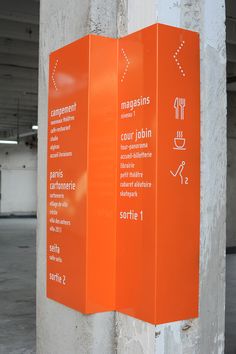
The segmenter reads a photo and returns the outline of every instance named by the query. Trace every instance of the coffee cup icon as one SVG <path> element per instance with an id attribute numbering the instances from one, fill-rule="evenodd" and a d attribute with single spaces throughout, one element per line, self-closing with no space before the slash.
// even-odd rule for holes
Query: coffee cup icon
<path id="1" fill-rule="evenodd" d="M 182 131 L 178 131 L 176 134 L 176 137 L 174 139 L 174 145 L 173 149 L 178 150 L 186 150 L 185 146 L 186 142 L 186 140 L 183 136 L 183 132 Z"/>

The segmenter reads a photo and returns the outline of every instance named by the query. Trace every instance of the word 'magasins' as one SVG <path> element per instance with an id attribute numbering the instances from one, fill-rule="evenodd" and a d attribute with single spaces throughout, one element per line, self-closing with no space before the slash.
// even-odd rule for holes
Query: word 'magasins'
<path id="1" fill-rule="evenodd" d="M 121 102 L 121 108 L 122 110 L 126 109 L 130 109 L 131 111 L 136 107 L 144 106 L 145 105 L 149 105 L 151 102 L 151 100 L 149 96 L 144 96 L 146 97 L 141 96 L 140 98 L 134 99 L 129 101 Z"/>

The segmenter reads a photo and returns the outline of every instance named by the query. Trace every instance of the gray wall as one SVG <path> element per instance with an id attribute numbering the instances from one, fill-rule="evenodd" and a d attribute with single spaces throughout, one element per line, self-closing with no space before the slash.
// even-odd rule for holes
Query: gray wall
<path id="1" fill-rule="evenodd" d="M 21 143 L 17 145 L 1 145 L 0 150 L 0 156 L 1 188 L 0 213 L 36 213 L 37 199 L 37 150 L 35 147 L 31 149 L 25 145 L 24 141 L 21 141 Z"/>
<path id="2" fill-rule="evenodd" d="M 228 157 L 227 167 L 228 165 L 227 172 L 227 247 L 236 247 L 236 92 L 228 92 L 228 99 L 227 122 L 228 126 L 227 127 L 228 144 L 227 148 L 228 154 L 227 159 Z"/>
<path id="3" fill-rule="evenodd" d="M 225 240 L 226 198 L 226 83 L 225 36 L 225 12 L 223 0 L 180 0 L 116 0 L 41 0 L 39 96 L 39 182 L 37 266 L 38 270 L 37 287 L 37 336 L 38 354 L 91 354 L 133 353 L 162 354 L 202 354 L 215 353 L 222 354 L 224 350 L 224 300 L 225 278 Z M 49 52 L 90 32 L 115 36 L 139 29 L 157 21 L 200 31 L 201 37 L 201 215 L 200 302 L 200 318 L 158 326 L 154 326 L 121 314 L 107 313 L 85 316 L 61 305 L 47 299 L 45 295 L 46 253 L 46 161 L 48 56 Z"/>

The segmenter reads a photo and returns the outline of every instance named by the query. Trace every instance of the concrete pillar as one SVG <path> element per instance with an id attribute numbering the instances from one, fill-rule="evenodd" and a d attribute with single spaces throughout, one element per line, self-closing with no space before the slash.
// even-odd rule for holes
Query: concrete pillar
<path id="1" fill-rule="evenodd" d="M 115 332 L 114 313 L 103 313 L 89 316 L 85 316 L 81 314 L 46 298 L 46 177 L 47 121 L 48 81 L 48 59 L 49 53 L 89 33 L 96 33 L 109 36 L 116 37 L 117 33 L 116 19 L 117 13 L 117 5 L 115 0 L 40 0 L 40 48 L 39 71 L 39 108 L 38 112 L 39 128 L 38 134 L 39 138 L 38 181 L 38 206 L 37 259 L 37 348 L 38 354 L 72 354 L 113 353 L 115 345 Z"/>
<path id="2" fill-rule="evenodd" d="M 171 354 L 194 354 L 213 353 L 223 354 L 224 346 L 225 239 L 226 197 L 226 97 L 225 18 L 224 0 L 179 0 L 41 0 L 39 94 L 39 149 L 38 226 L 37 265 L 38 269 L 37 284 L 37 334 L 38 354 L 85 354 L 93 353 L 100 354 L 124 353 Z M 194 320 L 154 326 L 121 314 L 107 313 L 85 316 L 47 299 L 45 291 L 46 257 L 46 167 L 48 56 L 49 52 L 91 32 L 113 36 L 129 33 L 159 21 L 159 22 L 200 31 L 201 37 L 201 142 L 202 146 L 201 179 L 201 255 L 200 284 L 200 318 Z"/>
<path id="3" fill-rule="evenodd" d="M 127 28 L 129 33 L 157 22 L 199 31 L 201 39 L 201 249 L 200 272 L 200 315 L 199 319 L 155 326 L 150 325 L 119 313 L 116 314 L 117 330 L 117 343 L 118 353 L 179 354 L 198 354 L 213 353 L 224 354 L 224 318 L 225 296 L 225 246 L 226 192 L 226 66 L 225 43 L 225 2 L 221 0 L 217 1 L 211 0 L 183 0 L 179 1 L 171 0 L 128 0 Z"/>

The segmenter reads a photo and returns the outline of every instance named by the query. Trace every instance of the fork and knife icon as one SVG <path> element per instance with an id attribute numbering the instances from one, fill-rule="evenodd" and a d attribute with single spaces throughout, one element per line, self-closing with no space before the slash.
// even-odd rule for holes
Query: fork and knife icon
<path id="1" fill-rule="evenodd" d="M 185 112 L 186 100 L 185 98 L 176 97 L 174 102 L 175 114 L 175 119 L 179 119 L 184 120 L 185 116 Z"/>

